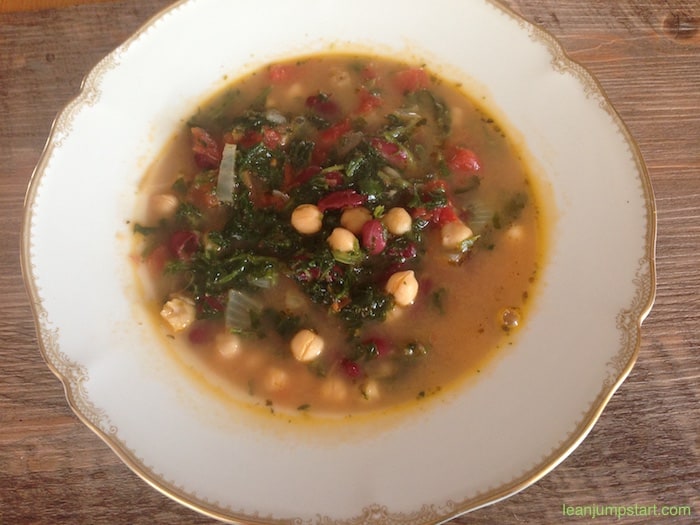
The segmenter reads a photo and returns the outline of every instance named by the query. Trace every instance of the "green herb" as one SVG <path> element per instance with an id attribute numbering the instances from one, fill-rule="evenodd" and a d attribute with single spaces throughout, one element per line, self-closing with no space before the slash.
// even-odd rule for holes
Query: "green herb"
<path id="1" fill-rule="evenodd" d="M 183 195 L 187 192 L 187 184 L 183 176 L 177 178 L 174 182 L 171 187 L 172 190 L 177 193 Z"/>
<path id="2" fill-rule="evenodd" d="M 192 227 L 196 226 L 202 217 L 202 213 L 195 205 L 188 202 L 181 202 L 176 210 L 175 215 L 176 222 L 180 224 L 184 224 Z"/>
<path id="3" fill-rule="evenodd" d="M 412 341 L 404 346 L 403 351 L 403 356 L 409 358 L 413 358 L 420 357 L 424 356 L 428 354 L 428 347 L 424 344 L 416 341 Z"/>
<path id="4" fill-rule="evenodd" d="M 151 235 L 159 230 L 159 228 L 155 227 L 147 227 L 142 225 L 138 223 L 134 223 L 133 228 L 134 232 L 142 235 L 147 236 Z"/>
<path id="5" fill-rule="evenodd" d="M 441 314 L 445 314 L 445 302 L 447 294 L 447 290 L 443 287 L 442 287 L 432 292 L 431 297 L 431 305 Z"/>

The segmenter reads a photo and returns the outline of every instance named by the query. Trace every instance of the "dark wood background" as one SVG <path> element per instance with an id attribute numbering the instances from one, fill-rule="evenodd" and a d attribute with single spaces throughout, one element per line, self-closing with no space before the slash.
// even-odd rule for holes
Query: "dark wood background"
<path id="1" fill-rule="evenodd" d="M 588 438 L 559 467 L 536 484 L 509 499 L 454 520 L 454 524 L 659 523 L 700 523 L 700 271 L 700 3 L 681 0 L 506 0 L 511 9 L 554 34 L 572 57 L 595 74 L 640 146 L 652 180 L 658 206 L 657 301 L 643 328 L 643 341 L 637 365 L 612 400 Z M 178 505 L 145 484 L 116 458 L 107 446 L 78 421 L 67 406 L 61 385 L 42 360 L 19 266 L 19 243 L 25 190 L 57 112 L 78 92 L 81 80 L 90 68 L 160 9 L 170 4 L 170 0 L 129 0 L 71 5 L 70 0 L 59 1 L 61 8 L 44 9 L 52 0 L 20 3 L 0 0 L 0 277 L 0 524 L 210 524 L 214 521 Z M 690 505 L 692 518 L 575 519 L 562 516 L 562 505 Z"/>

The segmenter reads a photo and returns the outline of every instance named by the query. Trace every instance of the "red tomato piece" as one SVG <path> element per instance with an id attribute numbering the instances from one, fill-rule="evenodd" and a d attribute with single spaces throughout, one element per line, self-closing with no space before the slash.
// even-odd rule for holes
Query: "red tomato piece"
<path id="1" fill-rule="evenodd" d="M 318 139 L 319 145 L 325 148 L 331 147 L 337 143 L 342 136 L 352 130 L 352 125 L 349 119 L 345 119 L 319 132 Z"/>
<path id="2" fill-rule="evenodd" d="M 433 221 L 435 224 L 442 225 L 459 220 L 458 219 L 458 216 L 453 206 L 448 206 L 437 208 L 433 216 Z"/>
<path id="3" fill-rule="evenodd" d="M 395 80 L 395 84 L 400 91 L 405 92 L 409 92 L 416 91 L 420 89 L 424 89 L 430 87 L 430 79 L 424 68 L 411 68 L 397 72 L 394 79 Z"/>
<path id="4" fill-rule="evenodd" d="M 251 199 L 257 208 L 273 208 L 279 211 L 283 209 L 287 201 L 287 197 L 282 194 L 275 192 L 267 192 L 253 191 L 251 194 Z"/>
<path id="5" fill-rule="evenodd" d="M 329 188 L 334 188 L 343 184 L 344 178 L 341 172 L 337 171 L 333 171 L 325 174 L 324 173 L 324 177 Z"/>
<path id="6" fill-rule="evenodd" d="M 359 103 L 357 113 L 361 114 L 365 114 L 369 113 L 382 105 L 382 100 L 380 95 L 373 93 L 366 89 L 362 88 L 358 95 L 359 99 Z"/>
<path id="7" fill-rule="evenodd" d="M 189 201 L 198 208 L 205 208 L 207 209 L 214 208 L 220 205 L 220 202 L 215 193 L 215 187 L 213 183 L 200 183 L 190 187 L 187 193 Z"/>
<path id="8" fill-rule="evenodd" d="M 252 130 L 248 130 L 236 143 L 243 148 L 250 148 L 255 146 L 259 144 L 263 139 L 263 134 L 257 131 Z"/>
<path id="9" fill-rule="evenodd" d="M 192 127 L 191 131 L 192 149 L 195 162 L 200 168 L 207 169 L 218 167 L 221 161 L 222 151 L 215 139 L 205 130 L 199 127 Z"/>
<path id="10" fill-rule="evenodd" d="M 269 77 L 270 82 L 278 85 L 287 83 L 291 81 L 295 78 L 295 66 L 287 64 L 274 64 L 269 67 L 268 71 Z"/>
<path id="11" fill-rule="evenodd" d="M 371 63 L 367 64 L 361 69 L 360 74 L 361 78 L 366 81 L 376 79 L 378 75 L 375 65 Z"/>
<path id="12" fill-rule="evenodd" d="M 150 272 L 155 275 L 160 275 L 164 270 L 166 264 L 171 257 L 171 252 L 168 246 L 164 245 L 159 245 L 149 253 L 146 258 L 145 262 Z"/>
<path id="13" fill-rule="evenodd" d="M 218 311 L 225 311 L 225 306 L 219 298 L 211 295 L 206 295 L 203 300 L 207 307 L 213 310 Z"/>
<path id="14" fill-rule="evenodd" d="M 296 176 L 294 180 L 295 185 L 300 185 L 304 184 L 310 180 L 321 172 L 321 167 L 316 165 L 311 165 L 301 170 Z"/>
<path id="15" fill-rule="evenodd" d="M 264 128 L 262 135 L 262 140 L 265 145 L 268 149 L 276 149 L 281 144 L 282 140 L 282 134 L 275 129 L 271 128 Z"/>
<path id="16" fill-rule="evenodd" d="M 452 172 L 459 173 L 465 173 L 479 171 L 481 168 L 481 163 L 476 153 L 469 149 L 459 146 L 453 146 L 455 147 L 448 148 L 445 153 L 445 159 L 448 167 Z"/>

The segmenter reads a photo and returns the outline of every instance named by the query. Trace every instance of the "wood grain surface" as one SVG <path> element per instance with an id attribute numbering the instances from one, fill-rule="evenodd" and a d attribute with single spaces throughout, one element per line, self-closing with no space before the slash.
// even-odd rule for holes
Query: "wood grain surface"
<path id="1" fill-rule="evenodd" d="M 508 7 L 557 36 L 568 53 L 596 76 L 640 147 L 652 180 L 658 207 L 657 300 L 643 327 L 643 340 L 638 362 L 626 382 L 618 390 L 589 436 L 561 465 L 537 483 L 509 499 L 453 520 L 454 524 L 662 523 L 700 523 L 700 227 L 700 3 L 691 0 L 506 0 Z M 83 76 L 104 56 L 171 0 L 125 0 L 34 11 L 0 13 L 0 284 L 0 524 L 52 524 L 210 524 L 214 522 L 166 498 L 139 479 L 69 410 L 61 384 L 42 360 L 18 259 L 24 194 L 57 112 L 77 94 Z M 624 505 L 691 506 L 692 517 L 567 518 L 561 514 L 563 505 Z"/>

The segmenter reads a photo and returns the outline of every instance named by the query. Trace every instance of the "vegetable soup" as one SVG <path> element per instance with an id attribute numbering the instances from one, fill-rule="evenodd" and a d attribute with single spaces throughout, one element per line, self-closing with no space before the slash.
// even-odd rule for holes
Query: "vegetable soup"
<path id="1" fill-rule="evenodd" d="M 479 371 L 525 321 L 542 254 L 541 220 L 536 193 L 517 149 L 487 112 L 459 87 L 436 76 L 424 67 L 373 56 L 329 54 L 269 65 L 229 85 L 195 113 L 146 176 L 139 190 L 143 205 L 134 220 L 136 263 L 144 283 L 144 299 L 172 341 L 252 403 L 280 411 L 349 414 L 416 402 L 438 392 Z"/>

